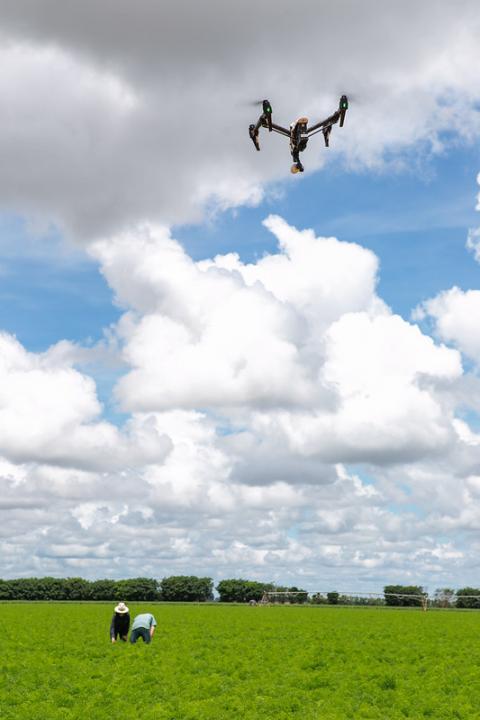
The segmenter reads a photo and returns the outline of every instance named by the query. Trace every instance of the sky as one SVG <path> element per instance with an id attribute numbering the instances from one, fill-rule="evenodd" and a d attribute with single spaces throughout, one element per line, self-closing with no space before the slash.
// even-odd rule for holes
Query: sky
<path id="1" fill-rule="evenodd" d="M 316 590 L 381 591 L 385 583 L 417 584 L 427 588 L 479 586 L 480 510 L 480 83 L 476 63 L 480 18 L 475 2 L 404 1 L 262 3 L 175 2 L 104 0 L 67 6 L 59 0 L 0 1 L 0 499 L 0 577 L 79 576 L 90 578 L 193 574 L 215 578 L 244 577 Z M 328 150 L 316 135 L 303 155 L 304 175 L 291 175 L 287 140 L 263 131 L 259 154 L 248 138 L 248 126 L 261 112 L 254 103 L 268 96 L 277 122 L 285 126 L 301 114 L 317 120 L 335 111 L 342 92 L 351 97 L 345 125 L 333 129 Z"/>

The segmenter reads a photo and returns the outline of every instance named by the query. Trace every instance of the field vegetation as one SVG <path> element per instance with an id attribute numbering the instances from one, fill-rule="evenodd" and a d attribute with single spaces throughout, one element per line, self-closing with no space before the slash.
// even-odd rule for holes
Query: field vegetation
<path id="1" fill-rule="evenodd" d="M 474 611 L 435 611 L 424 613 L 416 609 L 323 607 L 260 607 L 213 605 L 157 605 L 152 603 L 130 604 L 131 612 L 152 611 L 159 623 L 152 645 L 110 644 L 108 633 L 112 604 L 0 604 L 2 635 L 0 662 L 0 715 L 3 720 L 103 720 L 117 718 L 124 720 L 382 720 L 423 719 L 447 720 L 480 718 L 480 616 Z"/>

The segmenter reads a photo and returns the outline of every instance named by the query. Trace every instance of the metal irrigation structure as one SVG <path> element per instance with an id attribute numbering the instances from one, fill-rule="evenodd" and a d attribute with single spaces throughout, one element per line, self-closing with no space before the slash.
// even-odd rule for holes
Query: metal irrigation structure
<path id="1" fill-rule="evenodd" d="M 373 602 L 369 604 L 385 605 L 389 604 L 387 598 L 392 598 L 392 600 L 400 600 L 399 605 L 404 606 L 410 604 L 405 601 L 418 601 L 418 606 L 426 611 L 431 600 L 427 592 L 419 594 L 376 592 L 342 591 L 274 591 L 265 591 L 260 604 L 269 604 L 273 603 L 284 604 L 295 604 L 309 602 L 315 604 L 320 598 L 322 603 L 328 604 L 330 596 L 335 596 L 335 600 L 330 604 L 344 604 L 367 605 L 369 600 L 371 601 L 378 600 L 377 604 Z M 392 606 L 396 603 L 391 602 Z M 473 596 L 479 599 L 479 596 Z"/>
<path id="2" fill-rule="evenodd" d="M 420 593 L 409 593 L 353 591 L 317 591 L 272 590 L 265 591 L 259 604 L 330 604 L 368 606 L 421 607 L 425 612 L 429 607 L 469 609 L 480 609 L 480 594 L 464 594 L 460 592 L 451 591 L 451 596 L 447 598 L 440 598 L 435 594 L 431 596 L 426 592 Z"/>

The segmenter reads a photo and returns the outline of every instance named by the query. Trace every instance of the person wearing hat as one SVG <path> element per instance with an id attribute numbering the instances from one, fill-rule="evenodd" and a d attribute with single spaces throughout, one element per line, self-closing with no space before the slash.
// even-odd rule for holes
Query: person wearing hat
<path id="1" fill-rule="evenodd" d="M 125 642 L 127 641 L 128 632 L 130 624 L 130 618 L 129 609 L 124 602 L 120 602 L 114 609 L 114 614 L 111 621 L 110 632 L 111 642 L 115 643 L 118 637 Z"/>

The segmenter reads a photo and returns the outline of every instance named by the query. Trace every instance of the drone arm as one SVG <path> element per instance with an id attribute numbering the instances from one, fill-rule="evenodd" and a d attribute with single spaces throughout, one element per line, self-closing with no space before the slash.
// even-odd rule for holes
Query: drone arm
<path id="1" fill-rule="evenodd" d="M 254 127 L 255 129 L 255 133 L 258 133 L 259 129 L 263 126 L 265 118 L 263 113 L 259 118 L 257 122 Z"/>
<path id="2" fill-rule="evenodd" d="M 314 133 L 331 126 L 337 122 L 341 118 L 342 114 L 340 110 L 338 110 L 328 118 L 324 120 L 319 122 L 308 128 L 306 134 L 309 136 Z"/>
<path id="3" fill-rule="evenodd" d="M 256 124 L 254 126 L 253 124 L 249 126 L 249 135 L 258 152 L 260 150 L 259 139 L 259 131 L 261 127 L 265 127 L 270 129 L 270 125 L 269 120 L 271 120 L 271 116 L 265 117 L 265 114 L 262 114 Z M 271 130 L 290 138 L 290 132 L 285 128 L 281 126 L 271 123 Z"/>
<path id="4" fill-rule="evenodd" d="M 282 134 L 288 137 L 290 137 L 290 131 L 283 127 L 272 123 L 272 130 L 280 134 Z"/>

